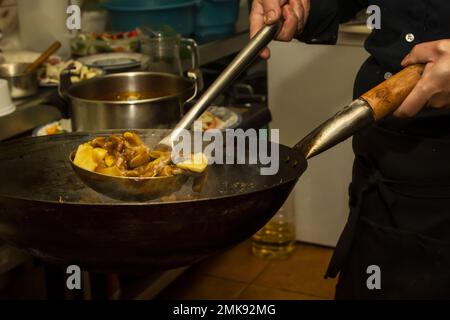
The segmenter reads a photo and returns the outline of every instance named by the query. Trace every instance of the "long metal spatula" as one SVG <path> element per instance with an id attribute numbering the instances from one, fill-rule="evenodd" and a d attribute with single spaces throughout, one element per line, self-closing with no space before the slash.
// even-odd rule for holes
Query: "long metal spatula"
<path id="1" fill-rule="evenodd" d="M 157 149 L 172 149 L 174 141 L 176 141 L 184 129 L 189 129 L 194 121 L 200 116 L 227 87 L 243 72 L 258 55 L 262 49 L 266 47 L 275 37 L 279 29 L 280 24 L 272 24 L 274 25 L 265 26 L 255 35 L 233 60 L 213 83 L 204 93 L 195 104 L 178 123 L 173 130 L 170 135 L 166 137 L 158 144 Z"/>
<path id="2" fill-rule="evenodd" d="M 379 85 L 367 92 L 347 106 L 342 109 L 335 115 L 314 130 L 296 145 L 296 148 L 301 149 L 306 159 L 308 159 L 323 152 L 348 138 L 358 131 L 389 115 L 398 108 L 413 89 L 422 76 L 424 69 L 424 65 L 418 64 L 407 67 Z"/>

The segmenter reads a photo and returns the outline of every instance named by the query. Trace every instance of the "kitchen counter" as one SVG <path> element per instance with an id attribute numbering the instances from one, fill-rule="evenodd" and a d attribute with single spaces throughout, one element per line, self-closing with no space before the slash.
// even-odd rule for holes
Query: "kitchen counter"
<path id="1" fill-rule="evenodd" d="M 6 116 L 0 118 L 0 141 L 24 134 L 32 130 L 37 127 L 62 118 L 62 105 L 57 96 L 57 91 L 53 88 L 47 88 L 41 90 L 37 95 L 29 98 L 13 101 L 16 105 L 16 111 Z"/>

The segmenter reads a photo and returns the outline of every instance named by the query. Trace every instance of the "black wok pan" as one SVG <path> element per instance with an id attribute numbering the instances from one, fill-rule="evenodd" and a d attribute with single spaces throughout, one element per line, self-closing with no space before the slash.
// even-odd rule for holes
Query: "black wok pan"
<path id="1" fill-rule="evenodd" d="M 99 270 L 137 271 L 173 268 L 190 264 L 212 253 L 222 250 L 251 236 L 267 222 L 283 204 L 298 179 L 306 168 L 306 161 L 300 152 L 280 145 L 280 170 L 275 176 L 260 176 L 260 165 L 213 165 L 208 168 L 208 175 L 201 192 L 193 192 L 190 180 L 172 198 L 141 203 L 126 203 L 107 198 L 87 187 L 77 176 L 70 166 L 68 155 L 76 146 L 91 139 L 99 134 L 75 133 L 66 135 L 50 137 L 28 138 L 0 145 L 0 237 L 21 248 L 25 248 L 38 257 L 51 262 L 67 264 L 76 264 L 86 269 Z M 159 142 L 169 131 L 163 130 L 136 131 L 142 136 L 145 143 L 151 146 Z"/>
<path id="2" fill-rule="evenodd" d="M 260 176 L 260 165 L 213 165 L 208 168 L 208 175 L 201 191 L 195 193 L 188 182 L 171 198 L 139 203 L 128 203 L 110 199 L 88 188 L 72 170 L 68 155 L 80 144 L 90 140 L 99 133 L 77 133 L 52 137 L 30 138 L 0 144 L 0 238 L 20 247 L 45 260 L 67 264 L 75 264 L 91 270 L 142 271 L 174 268 L 190 264 L 208 255 L 226 248 L 249 237 L 264 225 L 280 208 L 307 166 L 306 158 L 314 156 L 351 136 L 355 132 L 388 115 L 398 107 L 420 79 L 424 65 L 415 65 L 405 69 L 357 99 L 315 130 L 292 149 L 279 144 L 280 168 L 276 175 L 270 176 Z M 149 147 L 156 144 L 169 132 L 162 130 L 137 131 Z"/>

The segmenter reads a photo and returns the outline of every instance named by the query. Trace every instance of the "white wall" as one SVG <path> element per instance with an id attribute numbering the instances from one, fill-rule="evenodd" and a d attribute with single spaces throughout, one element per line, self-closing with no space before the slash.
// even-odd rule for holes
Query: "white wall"
<path id="1" fill-rule="evenodd" d="M 306 45 L 296 41 L 289 43 L 274 42 L 271 44 L 272 56 L 268 64 L 269 94 L 269 104 L 274 118 L 270 128 L 280 128 L 281 144 L 292 146 L 318 125 L 352 100 L 353 81 L 360 66 L 368 55 L 361 46 L 363 37 L 337 46 Z M 298 240 L 325 245 L 334 246 L 348 216 L 347 191 L 351 176 L 351 169 L 353 158 L 350 140 L 310 160 L 308 169 L 299 181 L 295 193 L 295 207 L 297 234 Z"/>

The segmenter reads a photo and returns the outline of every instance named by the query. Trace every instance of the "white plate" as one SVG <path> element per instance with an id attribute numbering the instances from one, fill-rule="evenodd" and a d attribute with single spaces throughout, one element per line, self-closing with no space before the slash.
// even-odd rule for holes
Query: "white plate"
<path id="1" fill-rule="evenodd" d="M 68 133 L 72 132 L 71 120 L 69 119 L 60 119 L 60 120 L 49 123 L 43 126 L 37 127 L 34 131 L 33 129 L 32 136 L 35 137 L 42 136 L 46 136 L 49 134 L 46 132 L 47 128 L 57 125 L 63 130 L 66 131 L 63 133 Z"/>
<path id="2" fill-rule="evenodd" d="M 221 122 L 218 126 L 214 128 L 220 130 L 231 129 L 235 128 L 240 124 L 242 120 L 240 115 L 226 107 L 218 106 L 211 106 L 206 110 L 209 111 L 214 117 L 218 118 Z"/>

